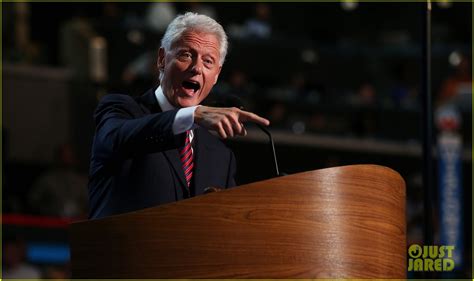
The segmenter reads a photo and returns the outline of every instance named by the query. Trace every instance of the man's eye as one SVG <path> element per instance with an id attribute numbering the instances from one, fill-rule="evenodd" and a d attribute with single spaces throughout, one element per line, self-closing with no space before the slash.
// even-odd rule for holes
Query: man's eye
<path id="1" fill-rule="evenodd" d="M 207 59 L 206 60 L 205 58 L 204 63 L 208 65 L 213 65 L 213 60 Z"/>
<path id="2" fill-rule="evenodd" d="M 192 55 L 190 53 L 186 52 L 185 53 L 181 53 L 180 56 L 181 58 L 188 59 L 192 57 Z"/>

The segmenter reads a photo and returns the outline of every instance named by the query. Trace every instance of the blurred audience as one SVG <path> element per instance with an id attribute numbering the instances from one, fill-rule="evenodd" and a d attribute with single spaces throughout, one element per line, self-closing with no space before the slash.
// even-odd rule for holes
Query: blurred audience
<path id="1" fill-rule="evenodd" d="M 148 51 L 137 57 L 129 63 L 125 68 L 122 73 L 122 80 L 124 83 L 125 88 L 129 89 L 134 92 L 144 92 L 149 85 L 154 85 L 153 81 L 157 81 L 158 74 L 156 70 L 156 60 L 157 56 L 156 52 L 152 51 Z"/>
<path id="2" fill-rule="evenodd" d="M 265 39 L 270 37 L 272 33 L 272 29 L 270 20 L 271 18 L 271 8 L 269 4 L 265 3 L 256 3 L 255 6 L 254 17 L 249 19 L 245 23 L 245 36 L 252 38 L 252 37 Z"/>
<path id="3" fill-rule="evenodd" d="M 56 266 L 47 266 L 44 271 L 44 279 L 48 279 L 65 280 L 69 280 L 70 278 L 70 270 L 69 266 L 60 266 L 54 265 Z"/>
<path id="4" fill-rule="evenodd" d="M 251 111 L 255 110 L 255 104 L 256 102 L 255 97 L 256 91 L 256 87 L 253 81 L 250 81 L 248 77 L 244 71 L 237 69 L 232 69 L 227 79 L 218 83 L 214 89 L 215 95 L 211 97 L 217 101 L 215 102 L 221 102 L 225 99 L 231 99 L 234 97 L 240 99 L 235 103 L 241 103 L 247 110 Z M 234 106 L 236 105 L 229 104 L 227 106 Z"/>
<path id="5" fill-rule="evenodd" d="M 149 4 L 146 13 L 145 22 L 146 20 L 146 26 L 153 31 L 159 36 L 164 33 L 166 29 L 169 24 L 177 15 L 174 3 L 168 2 L 154 2 Z"/>
<path id="6" fill-rule="evenodd" d="M 34 40 L 31 31 L 32 27 L 30 22 L 31 10 L 29 4 L 25 2 L 16 2 L 14 3 L 3 3 L 2 6 L 4 9 L 2 14 L 3 36 L 4 60 L 17 63 L 26 64 L 44 64 L 46 60 L 44 52 L 44 47 L 41 42 Z"/>
<path id="7" fill-rule="evenodd" d="M 156 2 L 148 5 L 145 12 L 145 21 L 137 26 L 143 26 L 143 28 L 136 28 L 129 31 L 128 36 L 129 41 L 137 43 L 143 47 L 144 51 L 137 55 L 132 57 L 132 59 L 126 62 L 125 66 L 121 71 L 121 78 L 123 83 L 122 88 L 126 88 L 132 94 L 145 92 L 150 85 L 156 84 L 158 75 L 155 64 L 157 57 L 156 46 L 158 42 L 151 44 L 144 44 L 145 36 L 144 32 L 148 31 L 152 32 L 148 36 L 156 38 L 162 37 L 168 25 L 177 15 L 177 10 L 174 3 L 164 2 Z"/>
<path id="8" fill-rule="evenodd" d="M 416 88 L 410 80 L 413 80 L 413 74 L 409 68 L 409 66 L 400 64 L 395 67 L 392 74 L 394 80 L 394 84 L 390 90 L 390 96 L 391 100 L 396 108 L 411 110 L 415 110 L 419 105 L 418 98 L 418 92 Z"/>
<path id="9" fill-rule="evenodd" d="M 216 10 L 213 6 L 200 2 L 194 0 L 192 1 L 186 2 L 187 6 L 185 10 L 187 11 L 194 12 L 200 14 L 206 15 L 214 19 L 218 20 L 218 15 Z"/>
<path id="10" fill-rule="evenodd" d="M 87 18 L 82 10 L 78 10 L 75 16 L 65 22 L 61 27 L 59 32 L 60 56 L 60 63 L 64 66 L 72 70 L 74 79 L 81 81 L 88 80 L 90 76 L 89 63 L 89 48 L 90 40 L 97 34 L 90 19 Z"/>
<path id="11" fill-rule="evenodd" d="M 3 262 L 2 271 L 2 279 L 37 279 L 41 278 L 41 272 L 38 268 L 31 264 L 26 261 L 26 247 L 25 243 L 22 238 L 16 237 L 4 237 L 3 241 L 2 252 L 2 264 Z"/>
<path id="12" fill-rule="evenodd" d="M 87 206 L 87 177 L 83 174 L 77 171 L 77 159 L 73 148 L 68 144 L 64 144 L 58 148 L 55 158 L 55 166 L 51 169 L 47 171 L 36 180 L 30 190 L 28 196 L 30 207 L 35 214 L 60 217 L 79 218 L 86 218 L 88 209 Z"/>
<path id="13" fill-rule="evenodd" d="M 371 82 L 367 81 L 362 83 L 361 83 L 356 92 L 350 96 L 348 100 L 349 104 L 349 105 L 357 107 L 371 107 L 376 105 L 377 101 L 377 92 L 375 87 Z"/>
<path id="14" fill-rule="evenodd" d="M 472 80 L 471 59 L 465 55 L 453 53 L 452 55 L 457 55 L 457 60 L 455 57 L 453 62 L 455 66 L 455 73 L 443 81 L 437 102 L 439 106 L 449 104 L 456 107 L 459 110 L 466 112 L 472 112 Z"/>
<path id="15" fill-rule="evenodd" d="M 271 6 L 266 3 L 257 3 L 254 7 L 254 15 L 246 20 L 243 25 L 231 24 L 228 28 L 230 37 L 241 39 L 269 39 L 272 34 L 272 26 L 270 21 L 271 17 Z"/>

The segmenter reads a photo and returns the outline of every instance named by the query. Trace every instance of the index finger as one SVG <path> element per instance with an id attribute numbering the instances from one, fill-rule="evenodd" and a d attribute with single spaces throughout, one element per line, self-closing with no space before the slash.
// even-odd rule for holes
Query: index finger
<path id="1" fill-rule="evenodd" d="M 241 110 L 240 114 L 239 115 L 239 121 L 242 122 L 250 121 L 253 122 L 266 126 L 270 125 L 270 121 L 251 112 L 249 112 Z"/>

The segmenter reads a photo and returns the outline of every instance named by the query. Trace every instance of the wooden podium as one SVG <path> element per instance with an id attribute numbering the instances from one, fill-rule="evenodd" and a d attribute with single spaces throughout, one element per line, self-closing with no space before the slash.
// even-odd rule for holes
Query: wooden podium
<path id="1" fill-rule="evenodd" d="M 73 278 L 336 278 L 406 278 L 406 266 L 405 183 L 399 174 L 389 168 L 373 165 L 353 165 L 312 171 L 266 180 L 165 205 L 101 219 L 74 223 L 70 228 Z"/>

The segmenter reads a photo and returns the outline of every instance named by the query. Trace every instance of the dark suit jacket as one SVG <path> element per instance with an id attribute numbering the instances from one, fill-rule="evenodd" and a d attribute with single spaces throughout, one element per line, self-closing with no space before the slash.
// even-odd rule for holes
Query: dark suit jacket
<path id="1" fill-rule="evenodd" d="M 235 186 L 234 178 L 236 169 L 234 154 L 220 140 L 213 136 L 205 128 L 195 128 L 194 133 L 193 145 L 194 155 L 194 170 L 191 188 L 187 190 L 182 164 L 179 158 L 178 148 L 184 144 L 184 134 L 174 135 L 172 131 L 172 126 L 177 110 L 162 112 L 156 99 L 153 89 L 136 99 L 126 95 L 119 95 L 115 94 L 107 95 L 101 100 L 95 112 L 96 130 L 91 156 L 91 161 L 89 181 L 90 218 L 98 218 L 145 208 L 176 201 L 204 193 L 205 188 L 211 186 L 225 188 Z"/>

